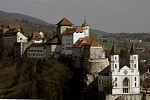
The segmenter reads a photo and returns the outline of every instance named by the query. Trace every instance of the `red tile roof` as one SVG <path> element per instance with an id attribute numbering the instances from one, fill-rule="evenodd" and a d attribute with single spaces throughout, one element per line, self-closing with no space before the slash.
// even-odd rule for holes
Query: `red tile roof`
<path id="1" fill-rule="evenodd" d="M 9 25 L 7 26 L 11 29 L 15 29 L 13 28 L 18 29 L 22 27 L 19 25 Z"/>
<path id="2" fill-rule="evenodd" d="M 147 72 L 145 73 L 150 75 L 150 72 Z"/>
<path id="3" fill-rule="evenodd" d="M 70 25 L 68 26 L 73 25 L 72 22 L 70 22 L 67 18 L 63 18 L 59 23 L 56 24 L 59 25 Z"/>
<path id="4" fill-rule="evenodd" d="M 87 26 L 89 26 L 87 22 L 86 21 L 85 19 L 84 22 L 82 25 L 82 27 Z"/>
<path id="5" fill-rule="evenodd" d="M 79 28 L 68 28 L 64 31 L 63 35 L 71 35 L 75 32 L 81 33 L 82 31 L 83 33 L 83 28 L 81 27 L 77 27 Z"/>
<path id="6" fill-rule="evenodd" d="M 40 32 L 34 32 L 32 38 L 35 39 L 43 39 L 43 37 L 38 33 Z"/>
<path id="7" fill-rule="evenodd" d="M 47 43 L 50 44 L 60 44 L 60 41 L 58 37 L 55 37 L 49 40 L 48 41 Z"/>
<path id="8" fill-rule="evenodd" d="M 10 29 L 4 33 L 4 36 L 12 36 L 13 34 L 13 36 L 17 34 L 18 31 L 15 29 Z"/>
<path id="9" fill-rule="evenodd" d="M 97 41 L 92 39 L 88 36 L 87 36 L 83 38 L 79 38 L 75 44 L 74 43 L 73 47 L 80 47 L 84 45 L 97 46 L 103 47 L 102 46 L 102 45 L 97 42 Z"/>

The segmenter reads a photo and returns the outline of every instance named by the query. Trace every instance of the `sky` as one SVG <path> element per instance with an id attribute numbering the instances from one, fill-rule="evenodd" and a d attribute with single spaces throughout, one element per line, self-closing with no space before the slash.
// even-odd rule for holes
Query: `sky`
<path id="1" fill-rule="evenodd" d="M 8 12 L 20 13 L 36 17 L 50 23 L 55 24 L 57 23 L 64 17 L 68 18 L 73 24 L 78 25 L 82 25 L 84 16 L 86 16 L 87 21 L 91 28 L 97 29 L 100 30 L 107 32 L 114 32 L 112 33 L 119 32 L 150 32 L 150 0 L 0 0 L 0 10 Z"/>

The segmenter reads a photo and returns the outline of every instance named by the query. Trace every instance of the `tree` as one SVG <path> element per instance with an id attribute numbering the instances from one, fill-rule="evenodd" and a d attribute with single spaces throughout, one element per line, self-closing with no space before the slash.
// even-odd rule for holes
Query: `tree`
<path id="1" fill-rule="evenodd" d="M 146 78 L 148 79 L 145 79 L 142 83 L 142 85 L 144 89 L 146 91 L 146 95 L 148 90 L 149 90 L 150 86 L 150 79 Z"/>

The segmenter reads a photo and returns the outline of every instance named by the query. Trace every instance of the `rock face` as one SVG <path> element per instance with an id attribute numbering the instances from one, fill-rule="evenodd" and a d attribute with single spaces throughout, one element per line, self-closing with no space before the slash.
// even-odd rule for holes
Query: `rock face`
<path id="1" fill-rule="evenodd" d="M 89 60 L 91 59 L 87 60 L 84 60 L 83 65 L 82 65 L 87 72 L 86 78 L 86 82 L 87 86 L 92 82 L 94 81 L 94 78 L 95 80 L 98 76 L 99 71 L 100 72 L 109 65 L 109 63 L 108 58 L 103 58 L 102 60 L 102 58 L 98 60 Z"/>

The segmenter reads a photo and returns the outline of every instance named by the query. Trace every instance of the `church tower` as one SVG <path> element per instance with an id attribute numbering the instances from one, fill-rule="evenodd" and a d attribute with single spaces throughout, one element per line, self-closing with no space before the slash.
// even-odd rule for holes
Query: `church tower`
<path id="1" fill-rule="evenodd" d="M 138 56 L 135 52 L 134 44 L 132 42 L 132 45 L 130 51 L 130 67 L 134 72 L 135 70 L 138 71 Z"/>
<path id="2" fill-rule="evenodd" d="M 116 52 L 115 45 L 113 44 L 111 51 L 111 59 L 110 57 L 111 60 L 110 65 L 111 63 L 110 68 L 111 66 L 110 71 L 112 72 L 120 70 L 119 69 L 119 56 Z"/>
<path id="3" fill-rule="evenodd" d="M 85 34 L 85 36 L 89 36 L 89 26 L 86 20 L 86 17 L 84 15 L 84 21 L 82 25 L 83 31 Z"/>

